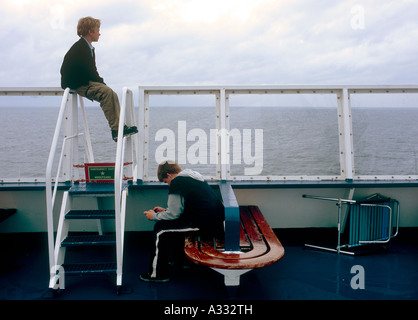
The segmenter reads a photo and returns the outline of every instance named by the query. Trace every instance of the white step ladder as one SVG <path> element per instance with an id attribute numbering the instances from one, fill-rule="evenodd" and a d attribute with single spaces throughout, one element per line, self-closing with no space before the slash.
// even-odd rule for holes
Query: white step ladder
<path id="1" fill-rule="evenodd" d="M 123 182 L 123 164 L 125 149 L 127 150 L 127 159 L 132 165 L 127 175 L 134 179 L 137 163 L 138 135 L 123 137 L 121 133 L 118 138 L 115 166 L 114 181 L 110 183 L 98 182 L 94 183 L 78 182 L 78 176 L 74 168 L 80 166 L 75 163 L 78 158 L 78 139 L 81 135 L 84 139 L 84 149 L 89 162 L 94 163 L 93 155 L 83 101 L 80 96 L 80 104 L 84 121 L 84 133 L 78 133 L 78 113 L 77 94 L 65 89 L 64 94 L 48 161 L 46 176 L 46 190 L 50 276 L 49 287 L 55 296 L 59 290 L 65 289 L 65 279 L 67 275 L 116 274 L 116 292 L 120 294 L 122 286 L 124 237 L 128 183 Z M 107 258 L 101 261 L 86 259 L 74 261 L 67 252 L 69 248 L 82 248 L 99 247 L 114 247 L 112 258 Z M 130 126 L 135 125 L 135 119 L 133 107 L 133 96 L 130 90 L 124 88 L 120 117 L 119 132 L 123 132 L 123 127 L 125 123 Z M 71 187 L 63 193 L 61 207 L 57 226 L 55 226 L 53 209 L 58 187 L 58 183 L 64 181 Z M 65 120 L 64 139 L 55 180 L 52 179 L 52 168 L 61 126 Z M 91 220 L 97 220 L 97 232 L 85 232 L 87 226 Z M 103 224 L 105 220 L 114 220 L 114 228 L 109 232 L 104 232 Z M 111 199 L 112 207 L 107 199 Z M 127 105 L 129 109 L 126 113 Z"/>
<path id="2" fill-rule="evenodd" d="M 123 208 L 120 213 L 116 214 L 116 210 L 100 209 L 104 197 L 114 197 L 114 183 L 76 183 L 69 190 L 64 192 L 57 232 L 54 255 L 54 265 L 58 272 L 51 278 L 49 287 L 52 289 L 56 288 L 60 281 L 60 277 L 68 275 L 88 275 L 109 273 L 110 274 L 116 274 L 116 281 L 117 293 L 119 293 L 122 285 L 123 252 L 124 232 L 124 221 L 126 206 L 127 188 L 124 188 L 122 195 Z M 96 247 L 98 246 L 111 246 L 115 248 L 116 252 L 116 261 L 108 258 L 106 261 L 67 261 L 66 256 L 67 250 L 74 247 Z M 82 221 L 97 220 L 98 231 L 96 233 L 86 232 L 71 233 L 71 225 L 75 222 Z M 77 207 L 77 203 L 80 198 L 86 203 L 86 198 L 96 199 L 97 203 L 97 209 L 72 209 Z M 115 220 L 115 232 L 107 233 L 103 233 L 102 222 L 101 221 L 111 219 Z"/>

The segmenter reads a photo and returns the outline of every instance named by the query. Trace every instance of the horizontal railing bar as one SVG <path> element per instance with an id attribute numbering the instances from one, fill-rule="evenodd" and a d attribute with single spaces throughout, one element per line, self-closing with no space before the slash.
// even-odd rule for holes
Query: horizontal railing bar
<path id="1" fill-rule="evenodd" d="M 0 96 L 62 96 L 64 92 L 65 91 L 61 88 L 57 87 L 0 87 Z"/>
<path id="2" fill-rule="evenodd" d="M 236 86 L 231 86 L 226 86 L 141 86 L 145 93 L 153 95 L 158 94 L 214 94 L 223 89 L 229 94 L 248 94 L 252 93 L 256 94 L 273 93 L 302 93 L 304 94 L 309 93 L 313 94 L 318 93 L 334 93 L 338 90 L 347 89 L 350 94 L 363 93 L 418 93 L 418 85 L 347 85 L 349 86 L 321 85 L 312 86 L 306 85 L 284 85 L 280 86 L 272 85 Z M 39 95 L 54 96 L 59 96 L 63 94 L 64 90 L 58 87 L 0 87 L 0 96 L 35 96 Z"/>
<path id="3" fill-rule="evenodd" d="M 354 88 L 352 89 L 348 89 L 348 93 L 351 94 L 377 94 L 386 93 L 390 94 L 399 93 L 418 93 L 418 88 L 373 88 L 375 89 L 369 88 L 362 89 L 360 88 Z"/>
<path id="4" fill-rule="evenodd" d="M 179 94 L 210 93 L 216 91 L 224 90 L 228 93 L 244 93 L 248 92 L 257 93 L 326 93 L 333 93 L 340 90 L 347 89 L 351 93 L 364 93 L 385 92 L 389 93 L 396 92 L 418 92 L 418 85 L 336 85 L 256 85 L 250 86 L 230 85 L 225 86 L 140 86 L 140 88 L 144 90 L 145 94 Z"/>

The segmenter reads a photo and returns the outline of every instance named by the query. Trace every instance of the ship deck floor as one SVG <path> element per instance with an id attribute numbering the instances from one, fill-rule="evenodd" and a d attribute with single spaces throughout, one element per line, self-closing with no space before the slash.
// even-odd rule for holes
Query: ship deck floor
<path id="1" fill-rule="evenodd" d="M 305 241 L 312 243 L 320 233 L 328 239 L 334 234 L 334 230 L 279 229 L 275 230 L 285 249 L 284 258 L 273 265 L 254 270 L 241 276 L 241 283 L 234 299 L 243 300 L 413 300 L 418 299 L 418 249 L 417 228 L 402 228 L 398 236 L 389 243 L 387 253 L 352 256 L 312 249 L 304 246 Z M 106 275 L 65 277 L 65 290 L 61 290 L 55 300 L 157 300 L 161 301 L 180 300 L 209 300 L 224 301 L 231 298 L 226 289 L 221 275 L 207 267 L 194 265 L 187 269 L 172 267 L 169 283 L 152 283 L 140 281 L 139 274 L 148 270 L 151 232 L 127 232 L 125 238 L 125 254 L 123 281 L 125 291 L 120 295 L 116 295 L 114 276 Z M 48 264 L 47 237 L 45 233 L 2 233 L 0 237 L 0 300 L 45 300 L 48 296 Z M 352 289 L 351 282 L 357 274 L 350 272 L 355 264 L 364 267 L 364 289 Z M 85 249 L 76 250 L 73 254 L 94 256 L 104 254 L 110 248 L 100 248 L 93 251 Z"/>

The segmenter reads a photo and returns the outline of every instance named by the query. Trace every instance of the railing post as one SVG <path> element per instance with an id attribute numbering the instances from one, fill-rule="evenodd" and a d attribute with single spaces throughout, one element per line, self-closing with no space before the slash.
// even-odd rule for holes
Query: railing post
<path id="1" fill-rule="evenodd" d="M 144 162 L 145 132 L 144 120 L 145 114 L 145 91 L 143 88 L 139 87 L 139 95 L 138 99 L 139 99 L 138 122 L 138 129 L 141 134 L 142 132 L 142 138 L 139 142 L 138 151 L 137 149 L 138 155 L 137 153 L 138 160 L 137 171 L 136 175 L 138 180 L 142 180 L 145 178 L 143 177 L 144 171 Z"/>
<path id="2" fill-rule="evenodd" d="M 74 136 L 78 134 L 78 114 L 77 93 L 74 92 L 70 95 L 71 101 L 70 107 L 67 106 L 65 109 L 64 128 L 64 138 L 70 137 Z M 78 162 L 78 137 L 76 137 L 70 141 L 65 146 L 63 162 L 63 177 L 65 181 L 73 180 L 73 164 L 75 164 L 76 158 Z"/>
<path id="3" fill-rule="evenodd" d="M 347 180 L 352 180 L 354 175 L 353 148 L 353 142 L 352 123 L 351 110 L 349 100 L 349 94 L 347 88 L 343 88 L 338 96 L 338 112 L 339 120 L 338 118 L 339 132 L 340 156 L 341 173 L 343 177 Z"/>
<path id="4" fill-rule="evenodd" d="M 86 112 L 85 109 L 84 102 L 82 96 L 79 96 L 80 107 L 82 114 L 84 129 L 84 137 L 85 141 L 86 151 L 87 158 L 89 163 L 94 163 L 94 159 L 92 147 L 91 142 L 90 133 L 88 125 Z"/>
<path id="5" fill-rule="evenodd" d="M 139 138 L 140 132 L 138 132 L 138 134 L 133 135 L 130 140 L 129 143 L 129 158 L 128 160 L 133 162 L 133 164 L 130 171 L 130 176 L 132 176 L 135 182 L 138 178 L 138 169 L 137 171 L 139 161 L 138 157 L 139 145 Z M 133 125 L 137 126 L 136 124 L 134 104 L 134 100 L 132 91 L 129 91 L 129 98 L 128 103 L 129 101 L 127 108 L 128 108 L 127 112 L 128 116 L 128 125 Z"/>
<path id="6" fill-rule="evenodd" d="M 216 176 L 218 180 L 221 180 L 222 175 L 221 174 L 221 163 L 219 155 L 221 154 L 220 138 L 219 136 L 221 125 L 221 103 L 220 101 L 221 97 L 221 93 L 219 89 L 215 94 L 216 96 L 216 129 L 215 134 L 217 135 L 213 137 L 213 143 L 211 138 L 211 144 L 210 149 L 211 151 L 210 158 L 211 156 L 210 163 L 216 163 Z"/>
<path id="7" fill-rule="evenodd" d="M 79 140 L 78 135 L 79 131 L 78 124 L 78 94 L 74 93 L 72 99 L 71 110 L 72 108 L 71 117 L 71 128 L 72 134 L 69 136 L 75 136 L 71 141 L 71 146 L 72 150 L 70 158 L 71 159 L 70 168 L 70 180 L 77 180 L 79 177 L 79 170 L 74 170 L 73 164 L 78 164 L 79 160 Z"/>
<path id="8" fill-rule="evenodd" d="M 223 180 L 227 180 L 229 173 L 229 167 L 230 169 L 229 162 L 229 123 L 227 115 L 228 109 L 227 98 L 225 90 L 223 87 L 220 91 L 220 131 L 219 129 L 220 137 L 220 178 Z"/>
<path id="9" fill-rule="evenodd" d="M 139 155 L 138 175 L 138 179 L 142 180 L 146 180 L 149 176 L 148 169 L 149 147 L 149 119 L 150 115 L 149 108 L 149 94 L 145 90 L 140 88 L 139 93 L 139 129 L 142 133 L 142 139 L 140 140 Z"/>

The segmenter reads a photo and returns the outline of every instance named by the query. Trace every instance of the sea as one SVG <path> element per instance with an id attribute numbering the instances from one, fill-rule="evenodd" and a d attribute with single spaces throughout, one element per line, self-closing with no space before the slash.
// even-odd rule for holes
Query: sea
<path id="1" fill-rule="evenodd" d="M 222 160 L 230 163 L 230 176 L 340 176 L 340 160 L 338 118 L 337 107 L 258 107 L 230 107 L 230 127 L 226 134 L 229 138 L 229 157 Z M 361 107 L 352 109 L 355 175 L 418 175 L 418 108 L 392 108 Z M 214 160 L 217 155 L 216 136 L 222 134 L 216 127 L 217 118 L 214 107 L 200 107 L 150 107 L 150 118 L 148 144 L 148 178 L 156 176 L 156 169 L 160 160 L 171 159 L 178 161 L 183 168 L 189 168 L 199 171 L 207 177 L 216 176 L 216 166 Z M 13 107 L 1 106 L 0 111 L 0 134 L 1 138 L 0 159 L 0 179 L 44 179 L 47 161 L 58 114 L 59 107 Z M 111 138 L 111 133 L 103 113 L 99 106 L 86 108 L 95 162 L 114 162 L 116 151 L 116 145 Z M 82 151 L 78 160 L 82 163 L 87 161 Z"/>

